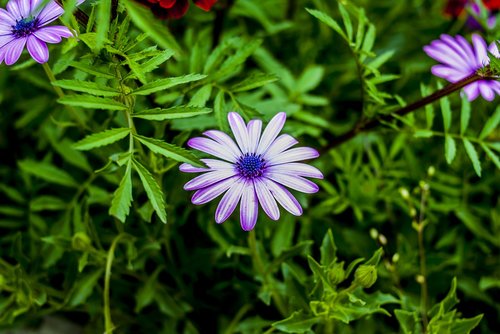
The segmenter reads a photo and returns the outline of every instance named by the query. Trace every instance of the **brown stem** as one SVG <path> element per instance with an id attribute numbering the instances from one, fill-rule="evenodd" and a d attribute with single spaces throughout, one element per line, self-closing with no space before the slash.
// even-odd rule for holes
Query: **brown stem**
<path id="1" fill-rule="evenodd" d="M 423 107 L 468 85 L 479 80 L 499 80 L 490 73 L 483 75 L 476 73 L 454 83 L 450 84 L 432 94 L 427 96 L 420 100 L 401 108 L 393 113 L 381 116 L 367 121 L 363 123 L 359 123 L 351 130 L 335 138 L 329 138 L 329 143 L 326 147 L 322 149 L 322 152 L 326 152 L 331 149 L 336 147 L 353 138 L 360 133 L 369 131 L 384 123 L 393 119 L 393 114 L 401 117 L 406 115 Z"/>

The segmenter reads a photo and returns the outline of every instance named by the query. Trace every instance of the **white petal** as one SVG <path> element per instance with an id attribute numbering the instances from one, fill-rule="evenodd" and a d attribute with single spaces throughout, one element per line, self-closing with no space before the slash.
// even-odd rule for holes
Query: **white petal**
<path id="1" fill-rule="evenodd" d="M 283 134 L 276 138 L 266 151 L 263 156 L 264 160 L 268 160 L 297 144 L 298 142 L 296 139 L 291 136 L 287 134 Z"/>
<path id="2" fill-rule="evenodd" d="M 234 171 L 228 170 L 221 170 L 219 171 L 212 171 L 208 172 L 196 177 L 184 185 L 184 189 L 189 191 L 192 190 L 197 190 L 203 188 L 208 187 L 216 183 L 235 175 Z"/>
<path id="3" fill-rule="evenodd" d="M 323 179 L 323 174 L 317 168 L 307 164 L 301 163 L 285 163 L 287 164 L 276 165 L 268 167 L 266 171 L 273 172 L 278 172 L 284 174 L 294 175 L 306 177 L 310 177 L 314 178 Z"/>
<path id="4" fill-rule="evenodd" d="M 262 123 L 262 121 L 258 120 L 252 120 L 248 123 L 247 128 L 249 139 L 249 152 L 254 154 L 257 150 L 258 145 L 261 133 Z"/>
<path id="5" fill-rule="evenodd" d="M 195 173 L 206 172 L 210 170 L 206 168 L 195 167 L 189 164 L 185 163 L 184 163 L 179 166 L 179 170 L 183 172 L 190 173 Z"/>
<path id="6" fill-rule="evenodd" d="M 190 147 L 201 151 L 215 156 L 222 159 L 232 162 L 236 162 L 236 158 L 222 145 L 210 139 L 201 137 L 196 137 L 189 140 L 187 144 Z"/>
<path id="7" fill-rule="evenodd" d="M 229 217 L 234 211 L 242 195 L 243 190 L 245 186 L 244 180 L 240 179 L 225 193 L 218 206 L 215 213 L 215 219 L 218 224 L 222 223 L 229 218 Z"/>
<path id="8" fill-rule="evenodd" d="M 283 152 L 275 156 L 269 158 L 268 162 L 268 166 L 276 165 L 279 164 L 292 162 L 316 158 L 320 155 L 315 149 L 307 147 L 300 147 L 296 148 L 293 148 Z"/>
<path id="9" fill-rule="evenodd" d="M 243 230 L 248 231 L 252 230 L 256 223 L 258 215 L 258 201 L 256 193 L 252 182 L 247 180 L 244 187 L 240 205 L 240 223 Z"/>
<path id="10" fill-rule="evenodd" d="M 192 203 L 196 205 L 204 204 L 219 196 L 228 189 L 235 184 L 239 178 L 235 176 L 230 178 L 229 178 L 211 186 L 201 189 L 195 192 L 192 197 Z"/>
<path id="11" fill-rule="evenodd" d="M 487 52 L 487 45 L 483 38 L 479 35 L 477 34 L 473 34 L 472 37 L 472 41 L 475 49 L 475 53 L 477 61 L 479 66 L 483 66 L 489 64 L 489 58 Z"/>
<path id="12" fill-rule="evenodd" d="M 277 136 L 283 127 L 286 120 L 286 115 L 283 111 L 274 116 L 266 127 L 262 135 L 257 149 L 256 154 L 263 154 L 268 148 Z"/>
<path id="13" fill-rule="evenodd" d="M 276 172 L 266 172 L 265 177 L 290 188 L 301 192 L 308 193 L 316 193 L 320 188 L 314 183 L 302 177 L 289 174 L 284 174 Z"/>
<path id="14" fill-rule="evenodd" d="M 271 192 L 279 204 L 286 210 L 295 216 L 299 216 L 303 213 L 302 208 L 294 196 L 284 187 L 278 184 L 273 181 L 268 179 L 263 179 L 267 187 Z"/>
<path id="15" fill-rule="evenodd" d="M 228 120 L 232 131 L 237 143 L 240 148 L 242 153 L 244 154 L 249 152 L 249 141 L 247 129 L 244 121 L 242 117 L 238 113 L 234 112 L 230 112 L 228 115 Z"/>
<path id="16" fill-rule="evenodd" d="M 221 131 L 215 130 L 208 130 L 210 131 L 205 131 L 203 134 L 219 143 L 232 153 L 236 160 L 237 159 L 242 155 L 242 154 L 240 150 L 232 138 L 225 133 Z"/>
<path id="17" fill-rule="evenodd" d="M 265 213 L 273 220 L 278 220 L 280 216 L 280 212 L 275 199 L 263 180 L 257 177 L 254 181 L 254 185 L 257 196 L 261 206 Z"/>

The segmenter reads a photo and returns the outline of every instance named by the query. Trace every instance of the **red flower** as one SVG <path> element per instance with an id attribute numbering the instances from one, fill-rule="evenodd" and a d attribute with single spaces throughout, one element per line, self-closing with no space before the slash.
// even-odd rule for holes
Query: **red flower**
<path id="1" fill-rule="evenodd" d="M 150 8 L 156 16 L 162 19 L 178 19 L 185 15 L 189 7 L 189 3 L 188 0 L 136 0 L 140 3 Z M 213 5 L 218 1 L 216 0 L 193 0 L 194 4 L 205 11 L 209 11 Z"/>
<path id="2" fill-rule="evenodd" d="M 468 0 L 448 0 L 445 10 L 444 9 L 445 14 L 449 15 L 453 17 L 458 17 L 463 11 L 465 7 L 470 1 Z M 498 10 L 500 9 L 500 0 L 484 0 L 482 1 L 485 7 L 491 11 Z"/>

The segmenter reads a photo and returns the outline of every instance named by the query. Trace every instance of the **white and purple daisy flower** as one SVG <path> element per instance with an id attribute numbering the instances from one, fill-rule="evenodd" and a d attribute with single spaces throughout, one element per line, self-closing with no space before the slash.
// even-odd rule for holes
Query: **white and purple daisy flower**
<path id="1" fill-rule="evenodd" d="M 302 207 L 293 195 L 284 186 L 305 193 L 316 193 L 319 186 L 303 177 L 323 179 L 323 175 L 317 168 L 298 161 L 315 158 L 320 155 L 315 149 L 306 147 L 290 148 L 299 142 L 288 134 L 279 134 L 286 120 L 286 114 L 282 112 L 276 115 L 261 134 L 262 122 L 258 120 L 251 120 L 247 125 L 240 115 L 231 111 L 227 117 L 236 142 L 226 133 L 216 130 L 211 130 L 204 132 L 205 137 L 192 138 L 187 142 L 190 147 L 212 155 L 220 159 L 201 159 L 208 168 L 198 168 L 185 163 L 180 166 L 181 171 L 189 173 L 204 173 L 184 185 L 184 190 L 197 190 L 192 197 L 192 203 L 198 205 L 205 204 L 225 192 L 215 212 L 215 219 L 218 224 L 228 219 L 240 201 L 240 223 L 244 231 L 253 230 L 257 220 L 259 203 L 266 214 L 273 220 L 279 220 L 280 212 L 277 203 L 294 215 L 298 216 L 302 214 Z"/>
<path id="2" fill-rule="evenodd" d="M 455 37 L 444 34 L 438 40 L 434 40 L 431 44 L 424 47 L 424 51 L 432 58 L 443 64 L 433 66 L 431 71 L 435 75 L 445 79 L 453 83 L 457 82 L 464 78 L 474 74 L 479 69 L 489 64 L 488 50 L 498 58 L 500 58 L 500 54 L 496 43 L 492 43 L 489 47 L 481 36 L 477 34 L 472 34 L 472 45 L 463 37 L 459 35 Z M 496 80 L 479 80 L 464 87 L 464 91 L 469 101 L 476 99 L 481 94 L 485 100 L 490 101 L 494 99 L 496 94 L 500 94 L 500 82 Z"/>
<path id="3" fill-rule="evenodd" d="M 7 65 L 13 65 L 19 58 L 25 46 L 33 59 L 39 63 L 46 63 L 50 57 L 46 43 L 60 43 L 62 38 L 74 37 L 72 33 L 66 26 L 45 26 L 61 16 L 64 12 L 62 7 L 52 0 L 42 7 L 44 0 L 10 0 L 7 4 L 7 10 L 0 8 L 0 65 L 4 60 Z M 85 0 L 78 0 L 78 5 Z"/>

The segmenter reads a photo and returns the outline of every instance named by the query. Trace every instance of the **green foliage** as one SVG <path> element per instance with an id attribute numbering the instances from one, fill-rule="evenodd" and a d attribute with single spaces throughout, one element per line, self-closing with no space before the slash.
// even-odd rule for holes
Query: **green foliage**
<path id="1" fill-rule="evenodd" d="M 42 68 L 25 53 L 14 67 L 0 66 L 0 233 L 0 330 L 39 327 L 47 316 L 67 319 L 85 333 L 375 333 L 494 333 L 499 327 L 497 294 L 500 288 L 499 137 L 500 110 L 497 101 L 469 100 L 457 92 L 401 117 L 394 113 L 402 106 L 430 95 L 446 84 L 430 74 L 431 61 L 421 49 L 442 33 L 470 36 L 465 14 L 452 22 L 442 15 L 443 2 L 419 1 L 220 0 L 208 14 L 192 4 L 184 19 L 162 21 L 134 0 L 85 2 L 78 8 L 88 15 L 88 26 L 76 20 L 76 1 L 64 1 L 66 12 L 61 22 L 78 32 L 78 37 L 50 46 L 49 67 L 57 79 L 47 79 Z M 238 207 L 225 224 L 217 225 L 213 219 L 218 200 L 200 207 L 192 205 L 184 184 L 193 177 L 177 170 L 181 162 L 204 168 L 198 154 L 186 148 L 186 141 L 208 129 L 229 130 L 227 115 L 231 110 L 239 113 L 247 120 L 259 118 L 265 123 L 280 111 L 288 113 L 283 132 L 320 151 L 321 157 L 312 162 L 324 175 L 318 194 L 307 196 L 294 192 L 305 212 L 298 218 L 282 210 L 276 223 L 261 213 L 254 232 L 240 231 Z M 375 120 L 378 125 L 340 145 L 330 146 L 340 135 Z M 499 29 L 487 30 L 480 32 L 489 42 L 500 39 Z M 499 73 L 497 58 L 490 56 L 490 64 L 481 74 Z"/>

